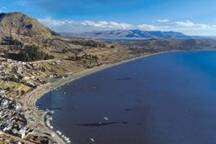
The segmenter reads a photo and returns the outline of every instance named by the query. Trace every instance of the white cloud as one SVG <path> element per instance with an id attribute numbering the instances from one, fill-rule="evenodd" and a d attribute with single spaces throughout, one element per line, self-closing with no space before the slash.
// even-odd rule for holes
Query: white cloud
<path id="1" fill-rule="evenodd" d="M 187 21 L 176 21 L 174 26 L 175 30 L 175 31 L 179 31 L 187 34 L 194 35 L 216 35 L 216 25 L 214 24 L 198 23 L 194 22 L 190 20 L 185 20 Z"/>
<path id="2" fill-rule="evenodd" d="M 171 29 L 172 28 L 168 25 L 160 25 L 146 24 L 141 24 L 137 26 L 137 28 L 145 31 L 170 31 Z"/>
<path id="3" fill-rule="evenodd" d="M 165 19 L 158 19 L 157 22 L 162 23 L 167 23 L 171 20 Z"/>
<path id="4" fill-rule="evenodd" d="M 197 23 L 190 20 L 180 21 L 169 21 L 165 22 L 165 19 L 159 23 L 152 24 L 146 23 L 134 25 L 129 23 L 124 23 L 112 21 L 99 21 L 85 20 L 81 21 L 69 20 L 60 20 L 49 18 L 39 19 L 40 22 L 46 26 L 58 32 L 86 32 L 90 31 L 111 30 L 115 30 L 119 29 L 123 30 L 132 29 L 140 29 L 146 31 L 173 31 L 182 32 L 186 34 L 195 35 L 216 35 L 216 24 Z"/>
<path id="5" fill-rule="evenodd" d="M 58 32 L 76 32 L 85 31 L 102 30 L 106 30 L 123 29 L 121 30 L 132 29 L 133 27 L 133 25 L 132 24 L 124 23 L 120 23 L 112 21 L 94 21 L 86 20 L 82 21 L 66 20 L 59 20 L 53 19 L 48 17 L 48 18 L 39 19 L 40 22 L 46 26 Z"/>
<path id="6" fill-rule="evenodd" d="M 216 35 L 216 25 L 214 24 L 197 23 L 190 20 L 186 20 L 184 21 L 176 21 L 174 22 L 170 21 L 165 23 L 147 24 L 142 24 L 137 26 L 139 29 L 149 31 L 153 31 L 157 30 L 162 31 L 175 31 L 184 33 L 190 35 Z"/>
<path id="7" fill-rule="evenodd" d="M 148 31 L 152 31 L 157 30 L 157 26 L 148 24 L 141 24 L 137 26 L 139 29 Z"/>
<path id="8" fill-rule="evenodd" d="M 175 22 L 178 26 L 185 27 L 193 27 L 194 25 L 194 23 L 189 20 L 185 21 L 179 21 Z"/>
<path id="9" fill-rule="evenodd" d="M 53 19 L 49 17 L 48 18 L 38 19 L 40 23 L 41 22 L 44 25 L 57 32 L 79 32 L 77 31 L 81 30 L 80 25 L 78 22 L 71 20 L 61 20 Z"/>
<path id="10" fill-rule="evenodd" d="M 1 13 L 7 10 L 7 8 L 5 7 L 0 7 L 0 13 Z"/>
<path id="11" fill-rule="evenodd" d="M 39 21 L 49 27 L 61 26 L 64 25 L 76 23 L 74 21 L 70 20 L 57 20 L 50 18 L 45 18 L 43 19 L 39 19 Z"/>
<path id="12" fill-rule="evenodd" d="M 175 22 L 177 26 L 187 28 L 203 29 L 205 29 L 209 27 L 210 26 L 206 24 L 196 23 L 195 23 L 189 20 L 185 20 L 187 21 L 179 21 Z"/>
<path id="13" fill-rule="evenodd" d="M 125 23 L 120 23 L 112 21 L 91 21 L 87 20 L 80 23 L 84 26 L 93 27 L 95 27 L 107 29 L 123 29 L 123 30 L 127 29 L 131 29 L 133 26 L 131 24 Z"/>

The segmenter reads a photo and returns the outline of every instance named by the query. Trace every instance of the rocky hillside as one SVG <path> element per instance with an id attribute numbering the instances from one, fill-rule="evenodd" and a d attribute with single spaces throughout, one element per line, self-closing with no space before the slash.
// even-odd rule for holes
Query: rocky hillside
<path id="1" fill-rule="evenodd" d="M 5 38 L 11 37 L 22 42 L 27 42 L 26 38 L 27 39 L 29 39 L 33 40 L 33 38 L 38 38 L 36 39 L 42 38 L 40 39 L 48 38 L 52 37 L 54 33 L 52 31 L 45 27 L 40 24 L 37 20 L 27 16 L 27 15 L 21 13 L 15 12 L 13 13 L 1 13 L 0 16 L 0 40 L 5 40 Z"/>

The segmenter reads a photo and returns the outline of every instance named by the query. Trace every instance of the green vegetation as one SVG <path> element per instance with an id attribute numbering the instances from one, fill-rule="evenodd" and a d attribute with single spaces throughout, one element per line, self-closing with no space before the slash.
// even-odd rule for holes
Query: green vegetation
<path id="1" fill-rule="evenodd" d="M 54 56 L 49 56 L 49 55 L 39 50 L 39 48 L 35 46 L 33 46 L 27 45 L 29 46 L 25 46 L 23 50 L 19 53 L 20 57 L 20 60 L 23 61 L 32 61 L 43 60 L 52 59 L 53 57 Z"/>
<path id="2" fill-rule="evenodd" d="M 13 59 L 21 61 L 30 62 L 28 61 L 33 61 L 44 60 L 53 59 L 54 57 L 49 55 L 46 53 L 42 51 L 40 51 L 38 47 L 33 45 L 27 45 L 17 54 L 8 54 L 7 57 Z"/>
<path id="3" fill-rule="evenodd" d="M 15 39 L 14 39 L 11 37 L 4 37 L 2 40 L 1 45 L 13 45 L 19 47 L 20 49 L 23 45 L 19 40 Z"/>
<path id="4" fill-rule="evenodd" d="M 111 45 L 110 48 L 115 48 L 115 45 Z"/>
<path id="5" fill-rule="evenodd" d="M 4 81 L 0 80 L 0 89 L 8 90 L 9 91 L 13 90 L 14 91 L 21 91 L 26 92 L 30 90 L 30 87 L 27 86 L 23 84 L 11 81 Z"/>

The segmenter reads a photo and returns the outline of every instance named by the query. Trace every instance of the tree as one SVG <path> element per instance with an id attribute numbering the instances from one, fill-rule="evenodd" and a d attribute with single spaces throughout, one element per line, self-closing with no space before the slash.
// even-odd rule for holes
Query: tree
<path id="1" fill-rule="evenodd" d="M 46 60 L 54 58 L 53 56 L 49 55 L 46 53 L 40 50 L 39 49 L 37 46 L 33 45 L 27 45 L 17 54 L 8 54 L 7 57 L 13 59 L 21 61 L 27 61 L 25 62 L 33 61 L 42 60 Z"/>

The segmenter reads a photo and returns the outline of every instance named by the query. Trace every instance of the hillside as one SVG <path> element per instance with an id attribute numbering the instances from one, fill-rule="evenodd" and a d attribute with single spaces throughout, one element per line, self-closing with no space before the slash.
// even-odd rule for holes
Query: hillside
<path id="1" fill-rule="evenodd" d="M 1 13 L 0 16 L 0 40 L 3 42 L 9 38 L 12 38 L 20 41 L 24 43 L 33 43 L 35 44 L 44 39 L 46 39 L 52 37 L 54 34 L 54 32 L 53 32 L 47 28 L 41 25 L 37 20 L 30 17 L 24 14 L 16 12 L 12 12 L 14 13 Z"/>
<path id="2" fill-rule="evenodd" d="M 46 28 L 39 23 L 36 19 L 31 18 L 28 16 L 24 14 L 16 12 L 12 12 L 14 13 L 1 13 L 0 16 L 0 27 L 2 36 L 10 36 L 19 38 L 19 36 L 35 36 L 39 35 L 41 36 L 48 37 L 52 35 L 52 32 L 47 28 Z"/>

